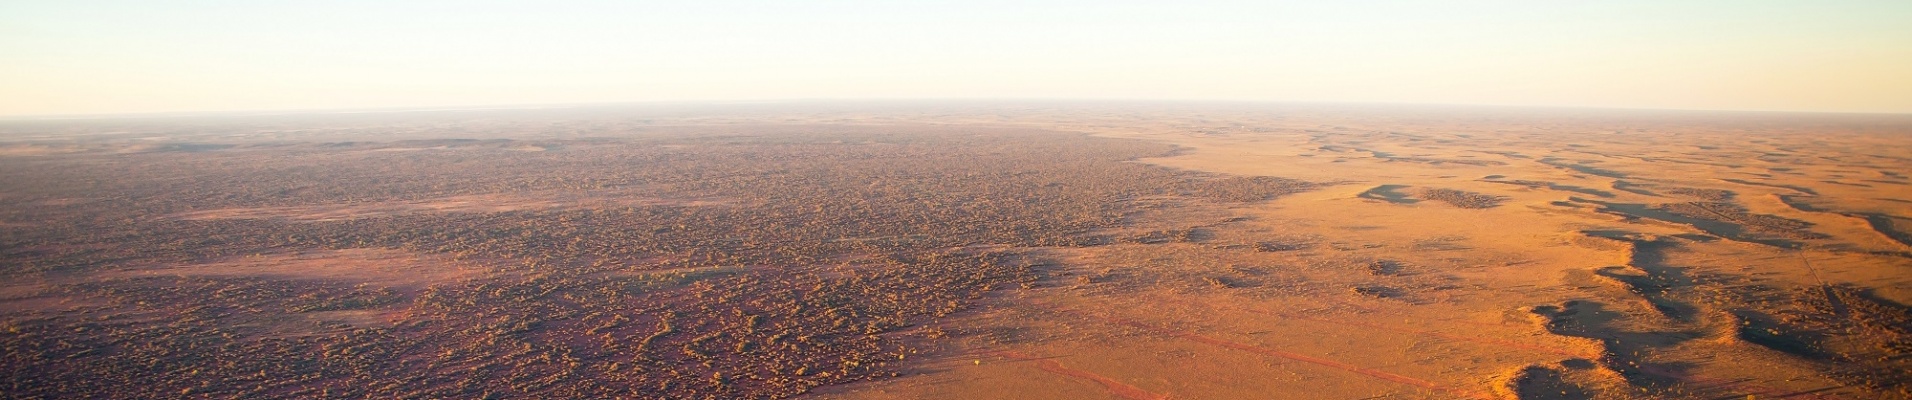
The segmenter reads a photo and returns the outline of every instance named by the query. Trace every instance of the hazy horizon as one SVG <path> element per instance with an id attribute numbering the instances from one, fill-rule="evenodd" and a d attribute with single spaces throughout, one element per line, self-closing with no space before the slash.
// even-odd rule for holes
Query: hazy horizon
<path id="1" fill-rule="evenodd" d="M 1671 108 L 1649 108 L 1605 106 L 1433 103 L 1194 99 L 1079 99 L 1057 98 L 880 98 L 794 99 L 613 101 L 572 103 L 480 104 L 445 104 L 408 106 L 229 109 L 51 114 L 0 114 L 0 122 L 161 118 L 306 116 L 323 115 L 428 113 L 437 112 L 607 110 L 639 111 L 658 108 L 696 110 L 706 110 L 748 106 L 829 107 L 851 107 L 844 110 L 855 110 L 871 106 L 878 106 L 927 110 L 940 106 L 995 106 L 1018 107 L 1044 105 L 1068 108 L 1091 106 L 1194 106 L 1273 107 L 1275 111 L 1299 107 L 1303 108 L 1347 111 L 1376 110 L 1426 111 L 1451 109 L 1477 113 L 1508 112 L 1542 114 L 1550 113 L 1643 114 L 1730 115 L 1764 115 L 1912 117 L 1912 111 L 1900 112 Z"/>
<path id="2" fill-rule="evenodd" d="M 625 4 L 589 1 L 531 4 L 408 2 L 96 4 L 0 4 L 0 117 L 191 113 L 565 106 L 640 103 L 859 101 L 1196 101 L 1871 113 L 1912 113 L 1912 29 L 1912 4 L 1882 1 L 1658 3 L 1639 1 L 1554 5 L 1501 1 L 1431 4 L 1400 2 L 1251 4 L 1221 1 L 1179 6 L 1058 1 L 1038 3 L 719 2 L 692 4 Z"/>

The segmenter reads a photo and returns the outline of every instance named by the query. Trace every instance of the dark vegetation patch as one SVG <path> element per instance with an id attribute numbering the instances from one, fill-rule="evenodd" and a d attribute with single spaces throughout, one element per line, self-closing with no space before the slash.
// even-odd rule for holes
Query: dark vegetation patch
<path id="1" fill-rule="evenodd" d="M 1395 204 L 1412 204 L 1421 201 L 1411 197 L 1400 190 L 1409 186 L 1388 184 L 1389 185 L 1380 185 L 1369 189 L 1357 195 L 1360 198 L 1384 201 Z"/>
<path id="2" fill-rule="evenodd" d="M 1506 201 L 1507 197 L 1443 188 L 1432 188 L 1422 191 L 1421 198 L 1444 202 L 1459 208 L 1480 209 L 1495 207 Z"/>
<path id="3" fill-rule="evenodd" d="M 1860 387 L 1880 398 L 1897 398 L 1912 395 L 1912 358 L 1912 307 L 1876 296 L 1870 289 L 1844 284 L 1784 288 L 1760 283 L 1755 279 L 1715 276 L 1698 283 L 1709 293 L 1711 307 L 1724 309 L 1729 323 L 1725 334 L 1739 341 L 1796 357 L 1796 362 L 1809 363 L 1829 376 L 1851 386 Z"/>
<path id="4" fill-rule="evenodd" d="M 1834 212 L 1831 210 L 1820 207 L 1815 205 L 1806 199 L 1812 199 L 1816 196 L 1780 195 L 1775 196 L 1788 206 L 1797 210 L 1808 212 Z"/>
<path id="5" fill-rule="evenodd" d="M 1588 235 L 1626 243 L 1628 262 L 1623 266 L 1612 266 L 1595 269 L 1595 275 L 1612 280 L 1647 302 L 1649 306 L 1662 315 L 1676 321 L 1689 322 L 1695 319 L 1700 309 L 1682 299 L 1694 281 L 1684 268 L 1669 265 L 1664 261 L 1666 251 L 1679 246 L 1678 242 L 1663 238 L 1646 238 L 1636 234 L 1619 231 L 1584 231 Z"/>
<path id="6" fill-rule="evenodd" d="M 1777 184 L 1751 181 L 1739 179 L 1725 178 L 1722 181 L 1745 185 L 1770 187 L 1787 189 L 1808 195 L 1818 195 L 1818 192 L 1808 187 L 1793 185 Z"/>
<path id="7" fill-rule="evenodd" d="M 1510 394 L 1512 398 L 1519 400 L 1561 400 L 1594 398 L 1593 394 L 1586 389 L 1567 381 L 1560 371 L 1540 366 L 1527 366 L 1517 371 L 1507 378 L 1502 390 Z"/>
<path id="8" fill-rule="evenodd" d="M 1807 222 L 1766 214 L 1754 214 L 1738 204 L 1726 202 L 1685 202 L 1660 205 L 1658 209 L 1689 218 L 1715 221 L 1733 224 L 1760 236 L 1788 239 L 1820 239 L 1828 236 L 1808 230 L 1813 225 Z"/>
<path id="9" fill-rule="evenodd" d="M 1309 183 L 1269 177 L 1218 177 L 1139 165 L 1125 161 L 1168 153 L 1169 145 L 1029 131 L 828 126 L 683 128 L 627 134 L 608 124 L 589 128 L 625 137 L 540 141 L 534 147 L 563 151 L 517 151 L 530 142 L 427 140 L 405 143 L 288 143 L 193 153 L 99 154 L 0 158 L 0 184 L 12 206 L 0 208 L 0 226 L 0 280 L 45 285 L 36 295 L 82 300 L 75 310 L 1 310 L 0 369 L 7 397 L 108 398 L 165 397 L 313 398 L 786 398 L 822 385 L 889 377 L 920 350 L 903 332 L 973 306 L 989 291 L 1031 286 L 1045 276 L 1047 262 L 1026 247 L 1100 245 L 1112 240 L 1091 233 L 1121 226 L 1136 197 L 1183 196 L 1214 202 L 1262 201 L 1314 187 Z M 113 273 L 277 253 L 347 249 L 388 249 L 489 266 L 479 278 L 402 289 L 374 282 L 219 277 L 102 278 Z M 335 220 L 156 218 L 203 210 L 383 203 L 525 192 L 656 199 L 725 199 L 724 207 L 700 207 L 662 202 L 602 202 L 592 206 L 441 213 L 399 213 Z M 318 328 L 274 328 L 286 316 L 305 317 Z M 367 151 L 427 146 L 446 151 Z M 1192 231 L 1163 236 L 1199 241 Z"/>
<path id="10" fill-rule="evenodd" d="M 1203 281 L 1215 288 L 1220 289 L 1230 289 L 1246 287 L 1249 285 L 1234 278 L 1223 276 L 1211 276 L 1202 276 Z"/>
<path id="11" fill-rule="evenodd" d="M 1847 286 L 1824 286 L 1794 290 L 1789 301 L 1795 307 L 1783 307 L 1769 319 L 1748 319 L 1747 325 L 1756 330 L 1747 334 L 1750 342 L 1794 354 L 1835 361 L 1832 375 L 1844 381 L 1882 392 L 1912 396 L 1912 307 L 1879 298 L 1865 290 Z"/>
<path id="12" fill-rule="evenodd" d="M 1349 288 L 1351 292 L 1361 296 L 1386 299 L 1403 297 L 1406 293 L 1398 288 L 1381 285 L 1362 285 Z"/>
<path id="13" fill-rule="evenodd" d="M 1499 166 L 1506 165 L 1505 162 L 1490 160 L 1466 159 L 1436 158 L 1426 157 L 1381 157 L 1388 162 L 1402 162 L 1421 163 L 1435 165 L 1454 164 L 1458 165 L 1481 166 Z"/>
<path id="14" fill-rule="evenodd" d="M 1404 262 L 1391 260 L 1375 260 L 1364 265 L 1364 269 L 1371 275 L 1380 276 L 1388 276 L 1401 275 L 1408 265 Z"/>
<path id="15" fill-rule="evenodd" d="M 1907 246 L 1912 246 L 1912 219 L 1875 213 L 1862 214 L 1869 226 L 1879 233 Z"/>
<path id="16" fill-rule="evenodd" d="M 1495 180 L 1483 180 L 1482 182 L 1505 184 L 1521 186 L 1539 189 L 1543 188 L 1551 190 L 1564 191 L 1585 194 L 1605 198 L 1612 198 L 1616 194 L 1602 190 L 1570 185 L 1564 185 L 1552 182 L 1527 180 L 1511 180 L 1507 181 Z"/>
<path id="17" fill-rule="evenodd" d="M 1618 374 L 1630 384 L 1653 393 L 1663 395 L 1675 389 L 1679 382 L 1670 371 L 1679 371 L 1683 365 L 1672 363 L 1651 363 L 1641 357 L 1655 349 L 1676 346 L 1699 336 L 1685 332 L 1631 331 L 1613 327 L 1613 322 L 1621 317 L 1619 313 L 1605 309 L 1604 304 L 1589 301 L 1571 300 L 1558 305 L 1535 306 L 1530 311 L 1541 319 L 1542 327 L 1552 334 L 1598 340 L 1603 348 L 1602 354 L 1594 361 L 1601 367 Z"/>
<path id="18" fill-rule="evenodd" d="M 1621 172 L 1605 169 L 1593 166 L 1594 162 L 1578 160 L 1571 160 L 1549 157 L 1551 158 L 1542 158 L 1537 162 L 1558 168 L 1585 174 L 1611 178 L 1629 178 L 1628 174 Z"/>
<path id="19" fill-rule="evenodd" d="M 1717 189 L 1700 188 L 1678 187 L 1666 187 L 1661 190 L 1665 193 L 1693 198 L 1706 202 L 1713 202 L 1718 203 L 1731 202 L 1736 194 L 1732 191 Z"/>
<path id="20" fill-rule="evenodd" d="M 1509 151 L 1494 151 L 1482 150 L 1479 152 L 1490 154 L 1494 154 L 1513 159 L 1531 159 L 1532 157 L 1521 154 L 1517 152 Z"/>
<path id="21" fill-rule="evenodd" d="M 1212 239 L 1215 235 L 1211 230 L 1203 228 L 1191 228 L 1189 229 L 1176 229 L 1151 231 L 1125 238 L 1125 242 L 1145 244 L 1180 243 L 1193 243 L 1206 241 Z"/>
<path id="22" fill-rule="evenodd" d="M 1769 316 L 1758 312 L 1747 310 L 1740 310 L 1732 313 L 1734 325 L 1732 334 L 1738 339 L 1785 353 L 1811 358 L 1824 357 L 1814 334 L 1808 332 L 1801 332 L 1789 326 L 1782 325 Z"/>
<path id="23" fill-rule="evenodd" d="M 1596 275 L 1616 281 L 1630 292 L 1646 301 L 1651 308 L 1668 318 L 1678 321 L 1691 321 L 1697 313 L 1696 308 L 1677 299 L 1673 292 L 1686 284 L 1679 269 L 1663 267 L 1642 268 L 1635 266 L 1613 266 L 1595 270 Z"/>
<path id="24" fill-rule="evenodd" d="M 1310 249 L 1318 245 L 1313 241 L 1302 239 L 1278 239 L 1274 240 L 1261 241 L 1254 244 L 1254 250 L 1264 252 L 1275 252 L 1296 251 Z"/>
<path id="25" fill-rule="evenodd" d="M 1271 200 L 1286 195 L 1315 189 L 1317 185 L 1312 183 L 1284 178 L 1260 176 L 1250 177 L 1233 176 L 1212 179 L 1182 180 L 1178 188 L 1181 195 L 1227 202 L 1257 202 Z"/>
<path id="26" fill-rule="evenodd" d="M 1812 223 L 1766 214 L 1756 214 L 1735 203 L 1705 202 L 1666 203 L 1657 205 L 1608 202 L 1571 197 L 1572 202 L 1600 205 L 1599 212 L 1617 215 L 1630 219 L 1644 218 L 1692 226 L 1711 235 L 1732 240 L 1792 249 L 1803 247 L 1800 240 L 1821 239 L 1829 237 L 1810 230 Z"/>
<path id="27" fill-rule="evenodd" d="M 1816 205 L 1812 200 L 1817 196 L 1803 195 L 1776 195 L 1787 206 L 1800 211 L 1834 213 L 1846 216 L 1865 220 L 1870 228 L 1876 232 L 1894 241 L 1907 246 L 1912 246 L 1912 219 L 1875 212 L 1847 212 L 1830 209 Z"/>
<path id="28" fill-rule="evenodd" d="M 1652 196 L 1659 197 L 1659 195 L 1649 190 L 1643 185 L 1623 180 L 1616 180 L 1610 185 L 1613 189 L 1646 196 Z"/>

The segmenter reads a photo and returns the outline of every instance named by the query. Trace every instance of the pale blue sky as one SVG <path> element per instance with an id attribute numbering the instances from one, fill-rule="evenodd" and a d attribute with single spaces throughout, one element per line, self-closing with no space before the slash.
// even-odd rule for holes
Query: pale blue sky
<path id="1" fill-rule="evenodd" d="M 1300 2 L 1163 1 L 681 1 L 0 1 L 0 115 L 453 106 L 688 100 L 1017 98 L 1261 100 L 1868 112 L 1912 112 L 1912 1 L 1336 1 Z"/>

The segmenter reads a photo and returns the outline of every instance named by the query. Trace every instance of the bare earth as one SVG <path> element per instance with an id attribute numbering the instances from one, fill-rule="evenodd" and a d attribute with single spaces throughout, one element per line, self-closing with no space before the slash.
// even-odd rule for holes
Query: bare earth
<path id="1" fill-rule="evenodd" d="M 0 149 L 0 232 L 5 254 L 6 397 L 109 395 L 138 384 L 219 397 L 367 396 L 898 399 L 987 398 L 1104 399 L 1401 399 L 1912 398 L 1912 193 L 1912 116 L 1157 104 L 758 108 L 632 113 L 392 116 L 350 121 L 15 123 Z M 110 365 L 136 356 L 248 378 L 212 378 Z M 205 346 L 271 364 L 201 364 L 163 346 Z M 88 329 L 204 340 L 145 346 L 79 333 Z M 306 351 L 330 354 L 348 346 L 351 363 L 291 368 Z"/>
<path id="2" fill-rule="evenodd" d="M 1050 289 L 1016 293 L 998 306 L 964 320 L 963 356 L 939 360 L 909 379 L 822 389 L 820 398 L 938 398 L 954 392 L 992 398 L 1861 398 L 1907 397 L 1908 301 L 1912 301 L 1912 260 L 1904 216 L 1912 212 L 1908 126 L 1855 129 L 1753 118 L 1552 118 L 1349 115 L 1314 117 L 1219 113 L 1196 117 L 1164 113 L 1119 121 L 1081 121 L 1059 127 L 1109 136 L 1172 143 L 1189 150 L 1142 162 L 1184 169 L 1330 182 L 1328 188 L 1228 210 L 1248 220 L 1187 220 L 1210 238 L 1182 243 L 1126 244 L 1066 252 L 1072 266 Z"/>

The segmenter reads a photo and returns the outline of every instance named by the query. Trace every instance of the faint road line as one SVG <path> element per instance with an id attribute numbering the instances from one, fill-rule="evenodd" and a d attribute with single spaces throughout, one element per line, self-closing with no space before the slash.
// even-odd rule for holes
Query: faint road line
<path id="1" fill-rule="evenodd" d="M 1066 367 L 1054 359 L 1034 356 L 1019 352 L 1005 350 L 992 353 L 1013 360 L 1034 362 L 1038 368 L 1051 373 L 1088 380 L 1100 384 L 1111 394 L 1132 400 L 1164 400 L 1170 398 L 1165 395 L 1153 393 L 1111 378 L 1083 370 Z"/>

